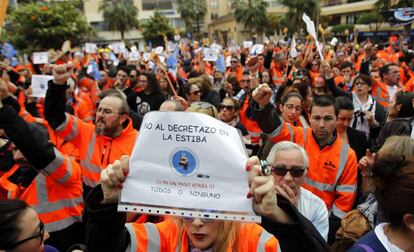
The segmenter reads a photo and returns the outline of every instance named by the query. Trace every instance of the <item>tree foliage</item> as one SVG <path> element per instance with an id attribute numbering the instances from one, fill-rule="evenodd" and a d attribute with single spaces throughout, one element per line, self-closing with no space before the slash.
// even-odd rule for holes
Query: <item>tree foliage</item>
<path id="1" fill-rule="evenodd" d="M 234 14 L 237 22 L 241 23 L 247 28 L 249 33 L 249 37 L 252 38 L 254 31 L 259 34 L 263 33 L 267 24 L 267 8 L 270 4 L 266 1 L 262 0 L 248 0 L 247 2 L 243 0 L 233 0 L 232 7 L 235 9 Z"/>
<path id="2" fill-rule="evenodd" d="M 182 19 L 185 23 L 186 29 L 189 33 L 190 32 L 194 33 L 193 25 L 194 23 L 204 19 L 204 17 L 207 12 L 207 8 L 206 1 L 202 0 L 177 0 L 178 10 Z"/>
<path id="3" fill-rule="evenodd" d="M 109 30 L 115 31 L 119 31 L 121 34 L 121 39 L 124 40 L 125 32 L 133 29 L 137 29 L 139 24 L 137 19 L 138 11 L 137 7 L 134 5 L 133 0 L 104 0 L 99 7 L 99 11 L 103 13 L 103 17 L 106 24 Z"/>
<path id="4" fill-rule="evenodd" d="M 65 1 L 55 3 L 31 3 L 23 5 L 19 5 L 19 8 L 13 9 L 12 13 L 7 16 L 7 39 L 18 49 L 27 53 L 45 50 L 52 48 L 59 49 L 65 40 L 70 40 L 73 45 L 77 45 L 87 40 L 94 35 L 94 30 L 87 22 L 83 14 L 72 4 Z"/>
<path id="5" fill-rule="evenodd" d="M 289 33 L 298 32 L 302 29 L 306 31 L 305 27 L 305 23 L 303 22 L 302 17 L 303 13 L 305 13 L 316 23 L 317 11 L 319 7 L 318 4 L 319 1 L 311 0 L 278 0 L 282 5 L 288 8 L 288 13 L 285 14 L 286 19 L 285 20 L 289 23 L 285 26 L 291 28 Z"/>
<path id="6" fill-rule="evenodd" d="M 375 32 L 377 34 L 379 30 L 381 25 L 384 20 L 383 16 L 376 10 L 372 11 L 367 13 L 361 14 L 358 20 L 357 19 L 357 24 L 368 24 L 371 32 Z"/>
<path id="7" fill-rule="evenodd" d="M 338 24 L 340 25 L 336 25 L 332 27 L 331 32 L 334 34 L 343 34 L 347 29 L 349 32 L 353 32 L 354 26 L 353 24 Z"/>
<path id="8" fill-rule="evenodd" d="M 142 24 L 142 30 L 143 36 L 146 41 L 147 42 L 151 42 L 151 43 L 153 47 L 158 46 L 164 46 L 164 36 L 166 36 L 170 39 L 172 39 L 174 32 L 174 31 L 170 24 L 168 19 L 160 14 L 157 10 L 152 17 L 147 21 Z"/>

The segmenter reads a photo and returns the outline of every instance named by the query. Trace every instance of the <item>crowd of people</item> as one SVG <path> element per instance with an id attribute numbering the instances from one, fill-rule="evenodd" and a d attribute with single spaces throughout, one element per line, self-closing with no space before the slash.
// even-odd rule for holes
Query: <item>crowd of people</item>
<path id="1" fill-rule="evenodd" d="M 370 41 L 324 44 L 320 55 L 313 40 L 304 40 L 295 48 L 284 42 L 266 42 L 260 51 L 233 45 L 225 47 L 215 44 L 217 60 L 203 58 L 207 45 L 186 40 L 165 41 L 165 51 L 156 50 L 138 59 L 131 59 L 123 52 L 114 53 L 102 48 L 93 53 L 64 51 L 47 64 L 24 64 L 13 66 L 7 58 L 0 61 L 0 251 L 256 251 L 414 251 L 414 71 L 414 52 L 404 40 L 393 35 L 384 43 L 374 44 Z M 253 210 L 264 219 L 261 224 L 244 223 L 197 218 L 154 216 L 117 212 L 118 199 L 129 170 L 128 162 L 144 116 L 151 111 L 180 111 L 205 113 L 237 129 L 249 157 L 245 169 L 249 174 L 248 198 L 252 198 Z M 45 98 L 32 96 L 32 77 L 36 75 L 51 75 Z M 271 175 L 261 174 L 263 163 L 259 160 L 266 160 L 271 169 Z"/>

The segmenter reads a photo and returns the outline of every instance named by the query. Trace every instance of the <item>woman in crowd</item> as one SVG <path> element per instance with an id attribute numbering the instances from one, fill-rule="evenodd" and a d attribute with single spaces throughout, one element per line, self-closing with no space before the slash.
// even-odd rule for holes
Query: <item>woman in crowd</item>
<path id="1" fill-rule="evenodd" d="M 414 160 L 404 156 L 393 156 L 380 157 L 373 166 L 373 176 L 375 179 L 375 196 L 378 202 L 378 206 L 385 222 L 378 225 L 370 232 L 356 242 L 349 252 L 363 252 L 367 251 L 384 252 L 391 252 L 414 251 Z"/>
<path id="2" fill-rule="evenodd" d="M 301 95 L 299 93 L 295 92 L 291 92 L 283 96 L 278 107 L 279 113 L 283 120 L 296 126 L 302 126 L 300 121 L 299 118 L 301 115 L 302 110 L 303 106 L 303 99 Z"/>
<path id="3" fill-rule="evenodd" d="M 240 123 L 239 114 L 240 107 L 239 102 L 235 99 L 231 97 L 228 97 L 223 99 L 222 103 L 220 105 L 219 120 L 220 120 L 227 124 L 236 128 L 239 132 L 242 137 L 243 135 L 243 142 L 245 145 L 248 151 L 248 153 L 251 148 L 250 143 L 250 136 L 246 128 Z"/>
<path id="4" fill-rule="evenodd" d="M 141 92 L 135 92 L 129 95 L 127 99 L 129 105 L 131 109 L 135 111 L 142 116 L 151 111 L 158 110 L 163 101 L 165 100 L 164 95 L 161 90 L 160 86 L 155 74 L 151 72 L 145 72 L 139 76 L 139 80 L 138 81 L 141 88 Z"/>
<path id="5" fill-rule="evenodd" d="M 260 163 L 256 156 L 248 160 L 246 170 L 250 171 L 250 188 L 246 188 L 248 198 L 253 197 L 253 207 L 258 215 L 263 216 L 261 226 L 254 223 L 242 223 L 199 218 L 170 218 L 165 221 L 156 224 L 150 223 L 143 224 L 131 223 L 125 224 L 126 218 L 126 213 L 117 213 L 118 201 L 123 183 L 129 171 L 129 159 L 126 155 L 101 172 L 101 186 L 94 189 L 88 198 L 87 206 L 88 226 L 87 230 L 88 250 L 93 251 L 178 251 L 182 252 L 195 251 L 212 251 L 216 252 L 235 251 L 243 252 L 260 251 L 301 251 L 306 248 L 310 251 L 327 251 L 326 244 L 315 228 L 290 204 L 281 196 L 276 196 L 274 181 L 272 176 L 260 176 Z M 276 238 L 275 234 L 283 237 L 283 241 Z"/>
<path id="6" fill-rule="evenodd" d="M 337 86 L 334 81 L 332 72 L 329 66 L 325 64 L 322 67 L 322 71 L 326 80 L 326 84 L 330 91 L 334 97 L 343 96 L 350 98 L 353 102 L 354 108 L 354 114 L 350 126 L 355 129 L 364 132 L 371 143 L 376 139 L 381 128 L 381 126 L 385 124 L 386 114 L 384 109 L 380 104 L 376 102 L 370 94 L 371 91 L 372 81 L 369 76 L 362 74 L 356 76 L 352 84 L 356 90 L 352 93 L 347 92 Z"/>
<path id="7" fill-rule="evenodd" d="M 191 103 L 201 101 L 201 93 L 200 89 L 198 85 L 194 84 L 187 83 L 186 85 L 185 83 L 183 90 L 184 88 L 185 97 L 188 104 L 191 105 Z"/>
<path id="8" fill-rule="evenodd" d="M 34 252 L 47 252 L 58 251 L 54 248 L 43 243 L 49 238 L 49 233 L 45 230 L 44 225 L 39 219 L 37 214 L 33 208 L 29 207 L 25 201 L 16 199 L 12 200 L 0 200 L 0 251 L 27 252 L 27 251 Z"/>

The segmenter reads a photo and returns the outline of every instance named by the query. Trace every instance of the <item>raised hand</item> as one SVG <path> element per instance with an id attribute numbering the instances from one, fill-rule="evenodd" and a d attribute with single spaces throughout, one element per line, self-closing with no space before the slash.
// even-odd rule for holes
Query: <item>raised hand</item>
<path id="1" fill-rule="evenodd" d="M 55 65 L 53 68 L 53 72 L 54 80 L 55 84 L 61 85 L 65 85 L 67 80 L 71 77 L 73 70 L 73 64 L 71 63 L 66 63 L 68 64 L 59 65 Z"/>
<path id="2" fill-rule="evenodd" d="M 102 204 L 103 203 L 117 203 L 122 190 L 122 186 L 129 172 L 129 157 L 125 155 L 120 158 L 120 160 L 116 160 L 113 164 L 109 165 L 106 169 L 102 170 L 101 175 L 100 181 L 104 197 Z"/>
<path id="3" fill-rule="evenodd" d="M 262 107 L 264 107 L 271 102 L 270 101 L 270 100 L 272 96 L 272 89 L 266 84 L 260 84 L 253 92 L 252 98 Z"/>

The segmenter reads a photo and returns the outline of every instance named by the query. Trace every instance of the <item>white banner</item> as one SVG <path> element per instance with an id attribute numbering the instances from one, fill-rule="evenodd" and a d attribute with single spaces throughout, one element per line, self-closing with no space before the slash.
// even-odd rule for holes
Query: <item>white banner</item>
<path id="1" fill-rule="evenodd" d="M 32 93 L 31 97 L 39 97 L 44 98 L 46 94 L 46 92 L 48 88 L 48 81 L 53 79 L 53 76 L 49 75 L 32 75 L 31 83 Z"/>
<path id="2" fill-rule="evenodd" d="M 185 112 L 150 112 L 145 115 L 139 135 L 130 159 L 130 171 L 124 185 L 120 202 L 118 206 L 118 211 L 129 211 L 152 214 L 208 218 L 213 219 L 245 221 L 254 221 L 258 222 L 262 219 L 253 212 L 251 199 L 245 198 L 248 191 L 248 173 L 244 170 L 247 158 L 246 151 L 239 135 L 235 128 L 204 114 Z"/>
<path id="3" fill-rule="evenodd" d="M 85 43 L 85 52 L 91 54 L 96 53 L 97 49 L 97 45 L 94 43 Z"/>
<path id="4" fill-rule="evenodd" d="M 47 64 L 49 59 L 48 58 L 48 52 L 34 52 L 33 55 L 33 64 Z"/>
<path id="5" fill-rule="evenodd" d="M 203 53 L 204 56 L 203 61 L 213 61 L 213 62 L 217 61 L 218 57 L 217 53 L 219 52 L 216 49 L 204 48 Z"/>
<path id="6" fill-rule="evenodd" d="M 139 51 L 131 51 L 131 53 L 129 55 L 129 60 L 132 61 L 138 61 L 140 57 L 140 55 Z"/>
<path id="7" fill-rule="evenodd" d="M 243 41 L 243 47 L 246 48 L 251 48 L 253 45 L 253 41 Z"/>

